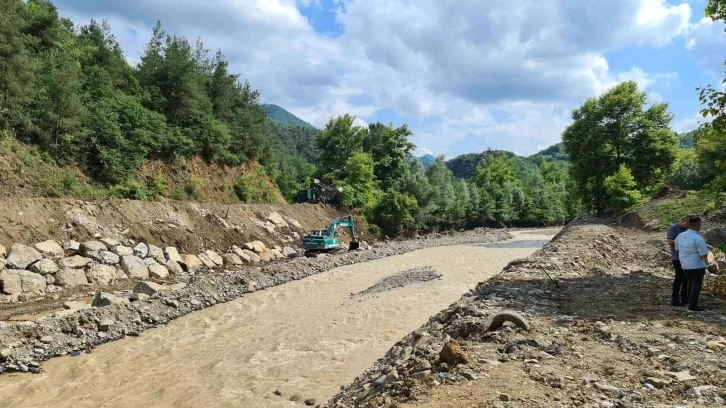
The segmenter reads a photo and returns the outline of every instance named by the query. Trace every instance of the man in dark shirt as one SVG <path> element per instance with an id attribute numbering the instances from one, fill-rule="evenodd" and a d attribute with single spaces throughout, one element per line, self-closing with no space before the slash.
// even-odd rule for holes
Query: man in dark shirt
<path id="1" fill-rule="evenodd" d="M 670 248 L 672 257 L 672 261 L 675 271 L 675 277 L 672 286 L 672 295 L 671 306 L 687 306 L 689 301 L 688 284 L 688 280 L 682 268 L 678 253 L 675 248 L 675 240 L 678 235 L 688 230 L 688 223 L 691 216 L 686 214 L 680 221 L 680 223 L 675 223 L 670 226 L 667 232 L 667 243 Z"/>

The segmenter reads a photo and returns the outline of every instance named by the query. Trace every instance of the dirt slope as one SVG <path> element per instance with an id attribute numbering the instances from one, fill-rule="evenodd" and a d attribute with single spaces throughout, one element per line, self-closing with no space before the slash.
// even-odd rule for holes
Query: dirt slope
<path id="1" fill-rule="evenodd" d="M 15 242 L 32 244 L 50 239 L 62 241 L 72 239 L 83 241 L 98 233 L 106 237 L 124 238 L 161 246 L 176 246 L 179 250 L 194 253 L 203 248 L 225 250 L 234 245 L 253 240 L 260 240 L 271 246 L 292 239 L 279 233 L 268 231 L 264 225 L 268 215 L 275 211 L 284 217 L 295 221 L 290 223 L 299 235 L 310 229 L 327 227 L 330 220 L 344 214 L 329 207 L 321 205 L 251 204 L 205 204 L 176 201 L 151 202 L 145 201 L 119 200 L 89 202 L 63 199 L 23 198 L 0 198 L 0 244 L 9 248 Z M 362 234 L 367 238 L 365 229 Z"/>

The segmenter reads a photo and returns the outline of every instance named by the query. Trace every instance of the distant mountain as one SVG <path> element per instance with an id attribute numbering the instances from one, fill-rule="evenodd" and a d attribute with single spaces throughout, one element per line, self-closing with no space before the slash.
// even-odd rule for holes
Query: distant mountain
<path id="1" fill-rule="evenodd" d="M 283 108 L 276 105 L 270 104 L 265 104 L 261 106 L 266 110 L 269 119 L 276 122 L 295 127 L 299 127 L 312 129 L 316 129 L 314 126 L 306 122 L 292 114 Z"/>
<path id="2" fill-rule="evenodd" d="M 678 134 L 677 135 L 680 141 L 680 149 L 691 149 L 695 148 L 698 139 L 702 132 L 703 131 L 699 129 L 697 129 L 692 131 L 684 133 Z"/>
<path id="3" fill-rule="evenodd" d="M 427 154 L 422 156 L 418 157 L 418 160 L 421 162 L 425 169 L 427 169 L 434 163 L 436 159 L 434 155 L 428 154 Z"/>
<path id="4" fill-rule="evenodd" d="M 539 165 L 543 161 L 554 161 L 565 162 L 569 161 L 567 154 L 564 152 L 564 148 L 562 143 L 558 143 L 528 157 L 529 159 L 538 163 Z"/>

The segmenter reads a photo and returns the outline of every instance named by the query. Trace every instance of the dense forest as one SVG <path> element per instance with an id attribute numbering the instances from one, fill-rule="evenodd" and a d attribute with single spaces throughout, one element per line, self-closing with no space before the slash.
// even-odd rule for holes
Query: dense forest
<path id="1" fill-rule="evenodd" d="M 351 115 L 332 118 L 321 131 L 275 105 L 261 105 L 259 92 L 239 74 L 232 73 L 221 50 L 210 54 L 201 39 L 194 41 L 166 32 L 157 24 L 137 66 L 129 64 L 106 21 L 79 26 L 61 16 L 49 0 L 0 0 L 0 141 L 8 138 L 36 149 L 60 165 L 75 167 L 104 190 L 104 197 L 155 199 L 164 194 L 163 181 L 138 173 L 154 160 L 169 164 L 197 159 L 218 166 L 243 169 L 245 173 L 234 180 L 233 193 L 241 202 L 268 202 L 277 200 L 267 186 L 272 185 L 290 201 L 315 178 L 344 189 L 340 206 L 361 211 L 370 224 L 384 234 L 488 225 L 557 225 L 585 212 L 603 214 L 625 211 L 650 197 L 665 185 L 706 192 L 718 203 L 726 189 L 726 96 L 711 86 L 699 90 L 705 117 L 713 117 L 713 121 L 688 134 L 678 135 L 670 129 L 673 117 L 666 103 L 651 103 L 634 82 L 623 82 L 601 95 L 589 99 L 572 112 L 573 123 L 563 132 L 563 141 L 527 158 L 494 149 L 448 159 L 428 155 L 419 160 L 413 159 L 412 131 L 405 125 L 374 123 L 364 127 L 356 126 Z M 725 18 L 724 0 L 710 0 L 706 13 L 715 20 Z M 183 194 L 172 198 L 195 198 L 195 194 Z M 73 180 L 63 180 L 64 190 Z"/>

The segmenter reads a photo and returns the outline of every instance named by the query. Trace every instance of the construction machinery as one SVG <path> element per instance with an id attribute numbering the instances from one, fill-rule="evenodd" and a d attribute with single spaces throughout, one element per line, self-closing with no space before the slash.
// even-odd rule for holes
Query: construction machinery
<path id="1" fill-rule="evenodd" d="M 312 230 L 303 237 L 303 247 L 306 251 L 306 255 L 313 255 L 319 253 L 326 253 L 335 252 L 341 249 L 341 245 L 338 235 L 338 227 L 346 227 L 350 228 L 351 236 L 352 240 L 349 246 L 349 250 L 357 250 L 360 246 L 359 237 L 355 227 L 354 218 L 351 214 L 347 216 L 335 219 L 331 221 L 327 230 Z"/>
<path id="2" fill-rule="evenodd" d="M 342 191 L 341 187 L 336 188 L 323 185 L 319 180 L 315 179 L 311 184 L 309 189 L 298 191 L 297 203 L 321 203 L 330 204 L 336 202 Z"/>

